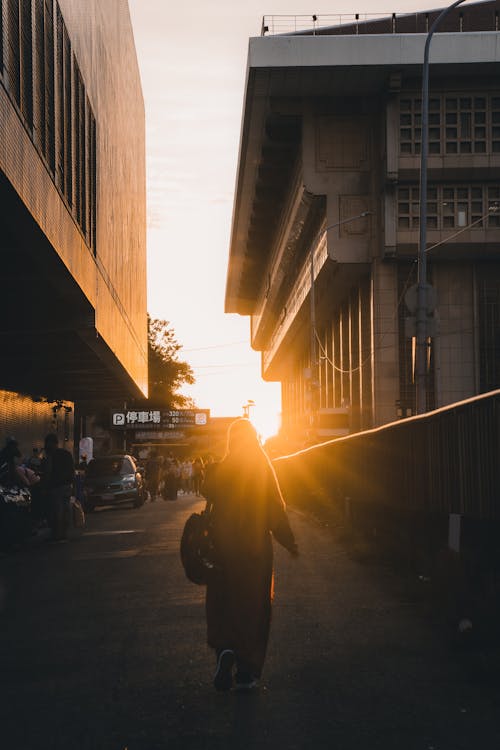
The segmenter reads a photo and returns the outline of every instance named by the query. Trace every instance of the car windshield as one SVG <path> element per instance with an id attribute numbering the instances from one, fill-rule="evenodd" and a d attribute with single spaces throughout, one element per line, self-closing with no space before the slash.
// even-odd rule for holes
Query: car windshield
<path id="1" fill-rule="evenodd" d="M 87 477 L 106 476 L 118 476 L 130 473 L 133 471 L 129 461 L 120 457 L 107 457 L 105 458 L 95 459 L 91 461 L 87 468 Z"/>

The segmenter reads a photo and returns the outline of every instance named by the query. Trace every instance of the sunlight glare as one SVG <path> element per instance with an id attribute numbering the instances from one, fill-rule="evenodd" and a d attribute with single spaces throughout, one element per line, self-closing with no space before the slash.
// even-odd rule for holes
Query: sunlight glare
<path id="1" fill-rule="evenodd" d="M 250 419 L 257 431 L 263 443 L 269 438 L 277 434 L 280 427 L 280 414 L 277 412 L 263 406 L 255 405 L 251 410 Z"/>

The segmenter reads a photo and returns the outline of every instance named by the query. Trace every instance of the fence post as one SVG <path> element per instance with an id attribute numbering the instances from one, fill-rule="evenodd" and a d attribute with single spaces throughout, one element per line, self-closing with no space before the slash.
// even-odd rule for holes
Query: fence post
<path id="1" fill-rule="evenodd" d="M 462 518 L 460 514 L 451 513 L 449 516 L 448 539 L 448 548 L 458 553 L 460 552 L 461 532 L 461 518 Z"/>

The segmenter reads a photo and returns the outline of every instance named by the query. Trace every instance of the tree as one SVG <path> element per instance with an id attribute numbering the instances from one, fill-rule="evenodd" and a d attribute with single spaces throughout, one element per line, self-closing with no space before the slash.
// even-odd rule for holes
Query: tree
<path id="1" fill-rule="evenodd" d="M 175 338 L 175 334 L 168 321 L 151 318 L 148 314 L 148 345 L 149 395 L 148 400 L 162 406 L 173 408 L 191 408 L 195 406 L 192 399 L 179 393 L 179 389 L 185 384 L 193 384 L 195 380 L 193 370 L 189 364 L 178 359 L 178 353 L 182 347 Z"/>

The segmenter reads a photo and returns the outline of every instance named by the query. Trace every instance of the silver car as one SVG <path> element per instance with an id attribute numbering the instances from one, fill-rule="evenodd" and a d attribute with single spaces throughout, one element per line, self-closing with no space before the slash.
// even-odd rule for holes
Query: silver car
<path id="1" fill-rule="evenodd" d="M 87 465 L 84 483 L 84 502 L 86 511 L 91 512 L 98 506 L 112 505 L 126 502 L 130 503 L 135 507 L 141 506 L 145 501 L 147 493 L 142 475 L 132 457 L 128 455 L 112 455 L 95 458 Z"/>

